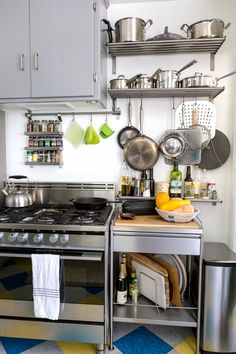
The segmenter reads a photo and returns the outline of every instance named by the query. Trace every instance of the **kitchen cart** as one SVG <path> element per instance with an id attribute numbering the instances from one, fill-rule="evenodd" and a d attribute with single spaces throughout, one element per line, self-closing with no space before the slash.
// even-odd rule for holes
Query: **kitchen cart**
<path id="1" fill-rule="evenodd" d="M 202 268 L 203 229 L 199 219 L 195 219 L 187 223 L 173 223 L 165 221 L 157 215 L 141 215 L 137 216 L 132 220 L 124 220 L 119 217 L 119 210 L 111 227 L 110 240 L 110 263 L 111 267 L 110 274 L 111 287 L 110 292 L 110 347 L 113 348 L 113 322 L 124 322 L 161 325 L 187 327 L 196 328 L 196 353 L 199 353 L 200 323 L 201 274 Z M 115 260 L 120 252 L 124 252 L 151 253 L 181 255 L 186 257 L 187 273 L 187 287 L 180 307 L 169 306 L 164 310 L 143 296 L 139 297 L 138 302 L 134 304 L 128 300 L 125 305 L 118 305 L 114 300 L 114 294 L 115 284 L 114 280 L 117 277 Z M 195 298 L 192 296 L 191 265 L 192 256 L 197 257 L 199 268 L 197 284 L 197 294 Z"/>

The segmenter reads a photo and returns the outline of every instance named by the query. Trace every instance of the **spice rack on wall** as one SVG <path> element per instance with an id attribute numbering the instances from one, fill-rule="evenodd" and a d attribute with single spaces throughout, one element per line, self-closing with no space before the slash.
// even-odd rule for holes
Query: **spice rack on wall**
<path id="1" fill-rule="evenodd" d="M 62 122 L 61 117 L 58 113 L 57 120 L 32 120 L 32 116 L 29 112 L 25 114 L 28 119 L 27 128 L 24 134 L 28 137 L 28 143 L 25 148 L 26 154 L 25 161 L 25 165 L 29 165 L 32 167 L 36 165 L 45 165 L 49 166 L 56 165 L 60 167 L 63 165 L 62 158 L 63 143 Z"/>

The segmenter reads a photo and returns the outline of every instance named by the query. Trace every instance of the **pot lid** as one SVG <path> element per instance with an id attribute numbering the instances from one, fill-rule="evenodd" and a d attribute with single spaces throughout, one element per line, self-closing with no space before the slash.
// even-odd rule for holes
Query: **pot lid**
<path id="1" fill-rule="evenodd" d="M 134 17 L 124 17 L 126 18 L 122 18 L 116 21 L 115 26 L 121 21 L 124 20 L 137 20 L 142 21 L 145 25 L 145 21 L 143 19 Z"/>
<path id="2" fill-rule="evenodd" d="M 190 27 L 194 26 L 194 25 L 206 22 L 221 22 L 224 27 L 224 21 L 220 19 L 214 18 L 211 19 L 201 20 L 194 23 L 189 26 Z"/>

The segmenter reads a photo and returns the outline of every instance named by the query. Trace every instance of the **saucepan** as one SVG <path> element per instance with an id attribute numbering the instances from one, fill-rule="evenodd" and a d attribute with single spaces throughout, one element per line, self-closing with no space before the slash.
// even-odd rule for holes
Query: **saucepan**
<path id="1" fill-rule="evenodd" d="M 180 73 L 191 66 L 197 63 L 199 61 L 196 59 L 194 59 L 178 70 L 167 70 L 157 69 L 154 73 L 150 78 L 153 82 L 153 87 L 158 88 L 177 88 L 178 86 L 178 82 Z"/>
<path id="2" fill-rule="evenodd" d="M 219 78 L 217 78 L 213 76 L 208 75 L 204 75 L 201 73 L 195 73 L 195 75 L 193 76 L 187 77 L 179 81 L 179 87 L 185 88 L 198 87 L 217 87 L 219 81 L 222 79 L 235 74 L 236 72 L 236 71 L 233 71 Z"/>
<path id="3" fill-rule="evenodd" d="M 98 197 L 81 197 L 73 199 L 69 200 L 73 203 L 76 209 L 81 210 L 99 210 L 105 208 L 106 205 L 112 203 L 120 203 L 120 201 L 108 201 L 107 199 Z"/>

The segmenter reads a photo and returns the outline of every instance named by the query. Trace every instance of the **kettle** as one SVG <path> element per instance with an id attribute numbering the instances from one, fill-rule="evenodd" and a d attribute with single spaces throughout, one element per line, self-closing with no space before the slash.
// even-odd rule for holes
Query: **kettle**
<path id="1" fill-rule="evenodd" d="M 28 184 L 29 182 L 28 177 L 20 175 L 16 175 L 12 176 L 9 176 L 7 181 L 6 186 L 2 191 L 4 193 L 5 197 L 5 206 L 8 207 L 24 207 L 29 206 L 33 204 L 33 199 L 31 194 L 29 193 L 28 188 Z M 27 183 L 25 188 L 16 185 L 12 182 L 8 181 L 11 179 L 27 179 Z"/>

